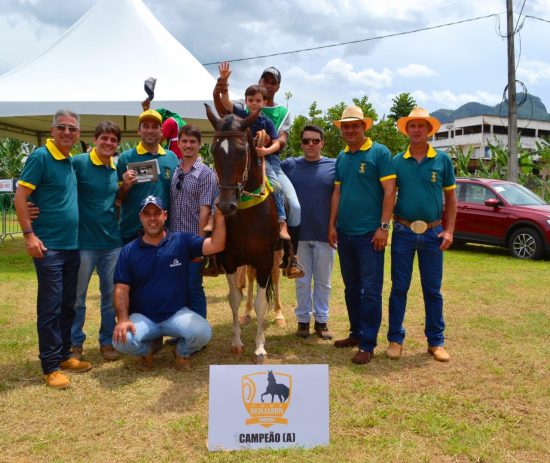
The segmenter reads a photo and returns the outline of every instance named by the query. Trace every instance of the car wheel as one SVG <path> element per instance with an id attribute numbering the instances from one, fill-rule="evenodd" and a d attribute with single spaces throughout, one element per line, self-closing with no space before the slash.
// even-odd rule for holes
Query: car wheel
<path id="1" fill-rule="evenodd" d="M 544 252 L 543 246 L 543 242 L 538 232 L 532 228 L 520 228 L 511 235 L 509 242 L 509 249 L 512 256 L 524 259 L 537 259 L 541 258 Z"/>

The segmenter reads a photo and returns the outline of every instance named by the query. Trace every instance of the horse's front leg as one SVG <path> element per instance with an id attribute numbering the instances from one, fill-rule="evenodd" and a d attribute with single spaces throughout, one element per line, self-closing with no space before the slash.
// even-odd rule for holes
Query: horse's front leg
<path id="1" fill-rule="evenodd" d="M 267 353 L 264 346 L 265 345 L 264 324 L 267 308 L 266 287 L 263 288 L 257 283 L 257 292 L 254 304 L 254 308 L 257 316 L 257 331 L 255 340 L 256 346 L 255 354 L 256 356 L 256 364 L 262 364 L 267 356 Z"/>
<path id="2" fill-rule="evenodd" d="M 228 297 L 233 316 L 232 339 L 231 352 L 236 355 L 242 355 L 243 351 L 243 344 L 241 340 L 241 333 L 239 321 L 239 315 L 238 313 L 242 295 L 238 285 L 238 274 L 237 272 L 226 275 L 229 286 L 229 295 Z"/>

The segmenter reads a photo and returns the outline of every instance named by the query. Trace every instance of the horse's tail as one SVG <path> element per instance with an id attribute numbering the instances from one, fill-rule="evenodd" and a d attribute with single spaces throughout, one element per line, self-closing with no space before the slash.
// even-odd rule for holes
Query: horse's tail
<path id="1" fill-rule="evenodd" d="M 283 386 L 282 391 L 282 395 L 284 398 L 283 402 L 284 402 L 288 399 L 289 395 L 289 388 L 285 385 L 281 385 Z"/>

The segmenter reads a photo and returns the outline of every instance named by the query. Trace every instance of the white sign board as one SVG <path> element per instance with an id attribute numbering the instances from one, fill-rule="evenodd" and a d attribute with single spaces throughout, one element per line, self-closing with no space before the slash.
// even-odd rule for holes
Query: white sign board
<path id="1" fill-rule="evenodd" d="M 12 192 L 14 191 L 13 184 L 13 179 L 0 179 L 0 193 L 3 192 Z"/>
<path id="2" fill-rule="evenodd" d="M 329 388 L 328 365 L 210 365 L 208 449 L 212 451 L 223 450 L 244 450 L 268 448 L 309 447 L 329 444 Z"/>

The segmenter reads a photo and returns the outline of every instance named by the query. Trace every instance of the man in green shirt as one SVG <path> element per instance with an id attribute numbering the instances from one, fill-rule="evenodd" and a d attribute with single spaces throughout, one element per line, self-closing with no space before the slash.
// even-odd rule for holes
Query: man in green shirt
<path id="1" fill-rule="evenodd" d="M 443 270 L 443 252 L 452 244 L 456 212 L 455 180 L 453 163 L 446 153 L 434 150 L 428 142 L 429 138 L 439 129 L 441 123 L 435 118 L 431 117 L 425 109 L 417 107 L 413 109 L 408 117 L 400 118 L 397 123 L 399 130 L 409 137 L 410 143 L 406 151 L 395 156 L 394 161 L 397 177 L 398 196 L 395 209 L 391 251 L 392 285 L 389 304 L 389 323 L 388 334 L 389 346 L 385 354 L 392 359 L 398 359 L 401 355 L 405 332 L 403 325 L 407 300 L 407 295 L 412 275 L 414 257 L 417 253 L 425 308 L 425 333 L 428 343 L 428 352 L 438 361 L 447 362 L 451 359 L 444 347 L 444 337 L 443 300 L 440 292 Z M 445 197 L 446 217 L 446 230 L 441 225 L 443 195 Z"/>
<path id="2" fill-rule="evenodd" d="M 74 309 L 76 294 L 77 277 L 80 261 L 78 249 L 78 221 L 77 182 L 70 154 L 72 148 L 78 139 L 80 131 L 78 115 L 70 111 L 60 110 L 54 115 L 51 130 L 52 138 L 47 140 L 46 145 L 35 150 L 28 158 L 22 172 L 14 200 L 17 216 L 25 238 L 27 253 L 33 257 L 38 283 L 37 306 L 37 325 L 40 357 L 45 383 L 52 388 L 67 388 L 71 382 L 60 370 L 79 372 L 89 370 L 92 364 L 71 358 L 71 327 L 75 314 Z M 40 209 L 40 216 L 32 222 L 27 207 L 28 200 Z"/>
<path id="3" fill-rule="evenodd" d="M 170 185 L 173 174 L 179 163 L 178 159 L 174 153 L 163 148 L 160 144 L 162 136 L 162 117 L 157 111 L 149 109 L 140 114 L 138 124 L 138 133 L 141 141 L 136 147 L 121 154 L 117 163 L 118 178 L 121 183 L 118 194 L 118 199 L 121 203 L 120 219 L 119 223 L 122 241 L 126 244 L 136 238 L 141 225 L 139 221 L 139 204 L 143 198 L 150 195 L 160 198 L 166 206 L 169 202 Z M 148 161 L 153 161 L 153 168 L 156 172 L 157 176 L 149 181 L 141 181 L 136 170 L 129 166 L 130 163 L 142 163 Z"/>
<path id="4" fill-rule="evenodd" d="M 358 346 L 359 350 L 351 360 L 357 364 L 366 364 L 372 359 L 382 316 L 382 294 L 384 267 L 384 250 L 387 243 L 389 225 L 395 200 L 395 174 L 391 154 L 386 146 L 375 142 L 365 136 L 365 132 L 372 126 L 372 119 L 364 117 L 362 110 L 354 105 L 343 110 L 342 119 L 333 122 L 340 129 L 347 146 L 339 155 L 336 162 L 335 185 L 331 200 L 328 241 L 331 246 L 338 249 L 342 276 L 345 287 L 345 298 L 350 324 L 350 331 L 347 338 L 335 341 L 335 347 L 342 348 Z"/>
<path id="5" fill-rule="evenodd" d="M 76 314 L 72 327 L 71 339 L 73 357 L 79 359 L 83 352 L 83 345 L 87 337 L 83 330 L 86 314 L 86 298 L 89 284 L 94 268 L 99 276 L 101 298 L 100 302 L 101 322 L 99 333 L 100 352 L 106 360 L 115 360 L 119 355 L 112 345 L 113 330 L 116 323 L 113 302 L 114 287 L 113 276 L 122 243 L 118 226 L 115 205 L 118 188 L 118 176 L 113 160 L 121 138 L 120 128 L 109 120 L 98 123 L 94 135 L 94 149 L 89 153 L 82 153 L 72 159 L 77 178 L 78 188 L 79 232 L 80 265 L 79 269 L 75 310 Z"/>

